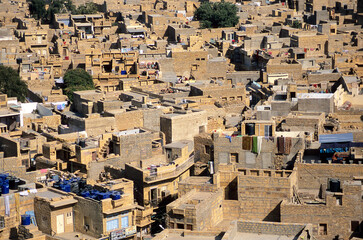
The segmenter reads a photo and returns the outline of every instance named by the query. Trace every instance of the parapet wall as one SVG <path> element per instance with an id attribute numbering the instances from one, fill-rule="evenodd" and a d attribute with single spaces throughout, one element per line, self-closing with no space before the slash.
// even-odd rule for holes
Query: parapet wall
<path id="1" fill-rule="evenodd" d="M 237 224 L 237 232 L 252 233 L 261 234 L 282 235 L 296 236 L 297 235 L 305 228 L 305 225 L 301 224 L 288 224 L 280 223 L 262 222 L 242 221 L 238 221 Z"/>

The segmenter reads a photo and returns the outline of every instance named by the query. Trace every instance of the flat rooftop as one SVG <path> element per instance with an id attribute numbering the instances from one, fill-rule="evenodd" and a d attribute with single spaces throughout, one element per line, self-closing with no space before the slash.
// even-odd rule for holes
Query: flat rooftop
<path id="1" fill-rule="evenodd" d="M 203 176 L 191 176 L 181 181 L 180 183 L 189 184 L 194 184 L 198 185 L 211 184 L 212 179 L 211 177 Z"/>
<path id="2" fill-rule="evenodd" d="M 301 99 L 302 98 L 321 99 L 327 99 L 332 98 L 334 94 L 330 93 L 297 93 L 297 97 Z"/>
<path id="3" fill-rule="evenodd" d="M 279 235 L 263 234 L 249 233 L 245 233 L 237 232 L 237 233 L 233 239 L 234 240 L 273 240 L 292 240 L 296 239 L 295 236 L 287 236 Z"/>
<path id="4" fill-rule="evenodd" d="M 66 195 L 50 190 L 52 189 L 49 189 L 43 192 L 39 192 L 35 195 L 38 197 L 40 197 L 50 199 L 63 197 Z"/>

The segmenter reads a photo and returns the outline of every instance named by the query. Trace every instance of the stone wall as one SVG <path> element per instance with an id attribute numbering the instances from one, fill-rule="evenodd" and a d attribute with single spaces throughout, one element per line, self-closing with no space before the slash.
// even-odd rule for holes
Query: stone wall
<path id="1" fill-rule="evenodd" d="M 247 220 L 268 221 L 280 221 L 280 204 L 282 200 L 289 199 L 292 195 L 292 181 L 295 176 L 291 171 L 279 171 L 265 170 L 267 171 L 247 169 L 239 173 L 238 178 L 238 200 L 241 204 L 240 213 L 240 217 Z"/>
<path id="2" fill-rule="evenodd" d="M 309 164 L 297 163 L 296 167 L 297 171 L 298 180 L 298 185 L 299 189 L 319 189 L 322 184 L 327 184 L 328 178 L 337 178 L 342 181 L 352 180 L 354 176 L 361 176 L 363 171 L 363 165 L 353 164 Z"/>
<path id="3" fill-rule="evenodd" d="M 299 234 L 304 229 L 305 225 L 301 224 L 276 223 L 259 222 L 247 221 L 243 221 L 239 220 L 241 221 L 237 221 L 237 232 L 250 233 L 262 234 L 279 235 L 295 236 Z"/>

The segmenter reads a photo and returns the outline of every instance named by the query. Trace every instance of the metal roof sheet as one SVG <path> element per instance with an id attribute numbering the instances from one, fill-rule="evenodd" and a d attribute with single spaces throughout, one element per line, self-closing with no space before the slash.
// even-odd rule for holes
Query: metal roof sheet
<path id="1" fill-rule="evenodd" d="M 325 143 L 342 142 L 352 142 L 353 140 L 353 133 L 346 133 L 342 134 L 335 134 L 319 135 L 319 142 L 321 143 Z"/>

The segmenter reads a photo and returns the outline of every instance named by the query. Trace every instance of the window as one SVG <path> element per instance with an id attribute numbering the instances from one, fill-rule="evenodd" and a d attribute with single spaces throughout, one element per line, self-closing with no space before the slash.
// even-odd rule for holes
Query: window
<path id="1" fill-rule="evenodd" d="M 265 137 L 273 136 L 272 135 L 272 125 L 265 125 L 264 128 L 264 133 Z"/>
<path id="2" fill-rule="evenodd" d="M 336 200 L 336 204 L 337 206 L 341 206 L 342 204 L 342 196 L 338 195 L 339 196 L 335 196 Z"/>
<path id="3" fill-rule="evenodd" d="M 177 228 L 180 229 L 184 229 L 184 224 L 177 224 Z"/>
<path id="4" fill-rule="evenodd" d="M 27 159 L 23 159 L 22 162 L 22 166 L 30 167 L 28 165 L 28 160 Z"/>
<path id="5" fill-rule="evenodd" d="M 107 231 L 111 231 L 119 228 L 119 220 L 118 218 L 114 218 L 116 219 L 108 220 L 106 223 L 106 227 Z"/>
<path id="6" fill-rule="evenodd" d="M 204 145 L 204 153 L 211 155 L 212 155 L 212 150 L 211 146 L 207 145 Z"/>
<path id="7" fill-rule="evenodd" d="M 351 231 L 354 232 L 360 232 L 359 229 L 359 224 L 360 226 L 359 221 L 351 221 Z"/>
<path id="8" fill-rule="evenodd" d="M 68 212 L 67 214 L 66 212 L 66 224 L 73 224 L 73 219 L 72 214 L 73 216 L 72 212 Z"/>
<path id="9" fill-rule="evenodd" d="M 128 216 L 123 216 L 121 219 L 121 227 L 123 228 L 127 228 L 129 225 L 129 220 Z"/>
<path id="10" fill-rule="evenodd" d="M 319 224 L 319 235 L 327 235 L 327 224 Z"/>
<path id="11" fill-rule="evenodd" d="M 231 153 L 230 156 L 230 162 L 233 163 L 238 163 L 238 153 Z"/>
<path id="12" fill-rule="evenodd" d="M 6 228 L 5 227 L 5 221 L 4 216 L 0 216 L 0 229 Z"/>
<path id="13" fill-rule="evenodd" d="M 205 126 L 199 126 L 199 133 L 204 133 L 205 131 Z"/>
<path id="14" fill-rule="evenodd" d="M 193 225 L 189 224 L 187 224 L 186 227 L 187 230 L 193 230 Z"/>

